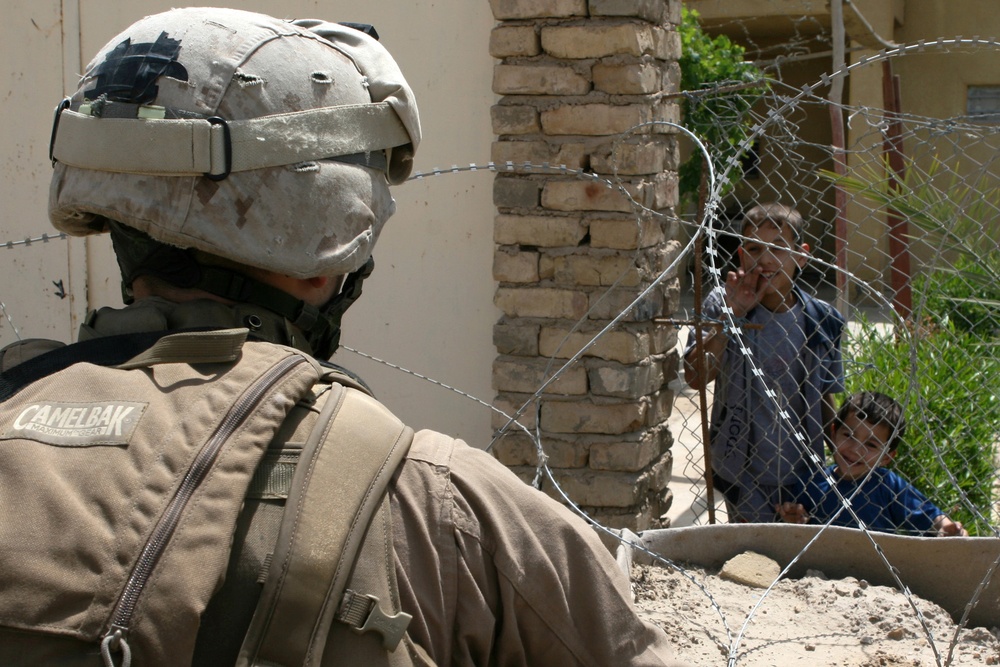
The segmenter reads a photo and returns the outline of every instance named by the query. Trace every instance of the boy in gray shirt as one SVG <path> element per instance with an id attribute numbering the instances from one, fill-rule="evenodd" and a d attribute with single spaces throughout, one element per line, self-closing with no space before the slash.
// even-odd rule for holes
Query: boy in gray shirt
<path id="1" fill-rule="evenodd" d="M 777 203 L 757 205 L 744 216 L 738 270 L 728 273 L 725 284 L 709 293 L 703 303 L 703 317 L 721 324 L 704 330 L 700 350 L 695 330 L 690 333 L 684 359 L 685 380 L 696 389 L 715 381 L 710 440 L 710 463 L 714 486 L 724 494 L 730 522 L 768 522 L 777 520 L 775 506 L 787 500 L 782 492 L 783 486 L 810 476 L 809 451 L 823 461 L 824 430 L 834 415 L 833 395 L 845 390 L 840 345 L 844 319 L 832 306 L 803 292 L 795 280 L 808 259 L 809 246 L 801 240 L 803 217 L 793 208 Z M 729 309 L 739 329 L 739 335 L 729 329 L 724 309 Z"/>

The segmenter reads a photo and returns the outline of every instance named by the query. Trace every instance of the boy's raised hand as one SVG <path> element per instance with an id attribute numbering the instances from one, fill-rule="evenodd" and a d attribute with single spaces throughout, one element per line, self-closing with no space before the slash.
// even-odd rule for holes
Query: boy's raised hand
<path id="1" fill-rule="evenodd" d="M 725 286 L 726 294 L 726 304 L 733 312 L 734 318 L 742 318 L 761 302 L 768 284 L 760 278 L 760 269 L 756 267 L 748 272 L 741 268 L 734 272 L 728 272 Z"/>

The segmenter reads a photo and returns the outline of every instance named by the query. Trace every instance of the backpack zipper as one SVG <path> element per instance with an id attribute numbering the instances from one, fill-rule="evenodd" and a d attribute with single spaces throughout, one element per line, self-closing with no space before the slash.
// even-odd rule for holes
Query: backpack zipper
<path id="1" fill-rule="evenodd" d="M 142 550 L 135 567 L 129 577 L 113 613 L 111 625 L 101 642 L 103 656 L 107 667 L 115 667 L 109 654 L 113 651 L 121 651 L 123 655 L 123 667 L 129 665 L 131 652 L 127 643 L 131 620 L 144 587 L 167 546 L 188 502 L 212 468 L 221 449 L 234 432 L 260 403 L 266 394 L 298 365 L 307 362 L 303 356 L 295 355 L 284 359 L 270 368 L 265 374 L 243 393 L 199 452 Z"/>

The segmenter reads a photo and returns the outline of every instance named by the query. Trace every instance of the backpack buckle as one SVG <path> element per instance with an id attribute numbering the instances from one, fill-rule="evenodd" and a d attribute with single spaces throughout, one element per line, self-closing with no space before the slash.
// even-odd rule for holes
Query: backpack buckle
<path id="1" fill-rule="evenodd" d="M 384 648 L 390 651 L 394 651 L 403 637 L 413 616 L 401 611 L 395 614 L 391 615 L 382 610 L 379 597 L 368 594 L 361 594 L 349 589 L 345 592 L 336 619 L 350 626 L 353 631 L 359 634 L 374 631 L 382 635 L 382 643 Z"/>

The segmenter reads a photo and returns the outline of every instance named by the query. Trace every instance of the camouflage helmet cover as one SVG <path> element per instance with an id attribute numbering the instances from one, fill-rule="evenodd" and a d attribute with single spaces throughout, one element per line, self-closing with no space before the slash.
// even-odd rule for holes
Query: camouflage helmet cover
<path id="1" fill-rule="evenodd" d="M 73 96 L 58 110 L 53 135 L 54 173 L 50 190 L 49 215 L 54 227 L 77 236 L 105 231 L 110 218 L 172 246 L 197 249 L 244 264 L 300 278 L 350 273 L 365 264 L 384 223 L 395 210 L 387 184 L 406 180 L 421 133 L 414 96 L 392 57 L 378 41 L 354 28 L 312 20 L 290 22 L 239 10 L 186 7 L 146 17 L 110 41 L 93 59 Z M 190 156 L 209 144 L 226 149 L 211 151 L 212 173 Z M 157 132 L 172 132 L 166 141 Z"/>

